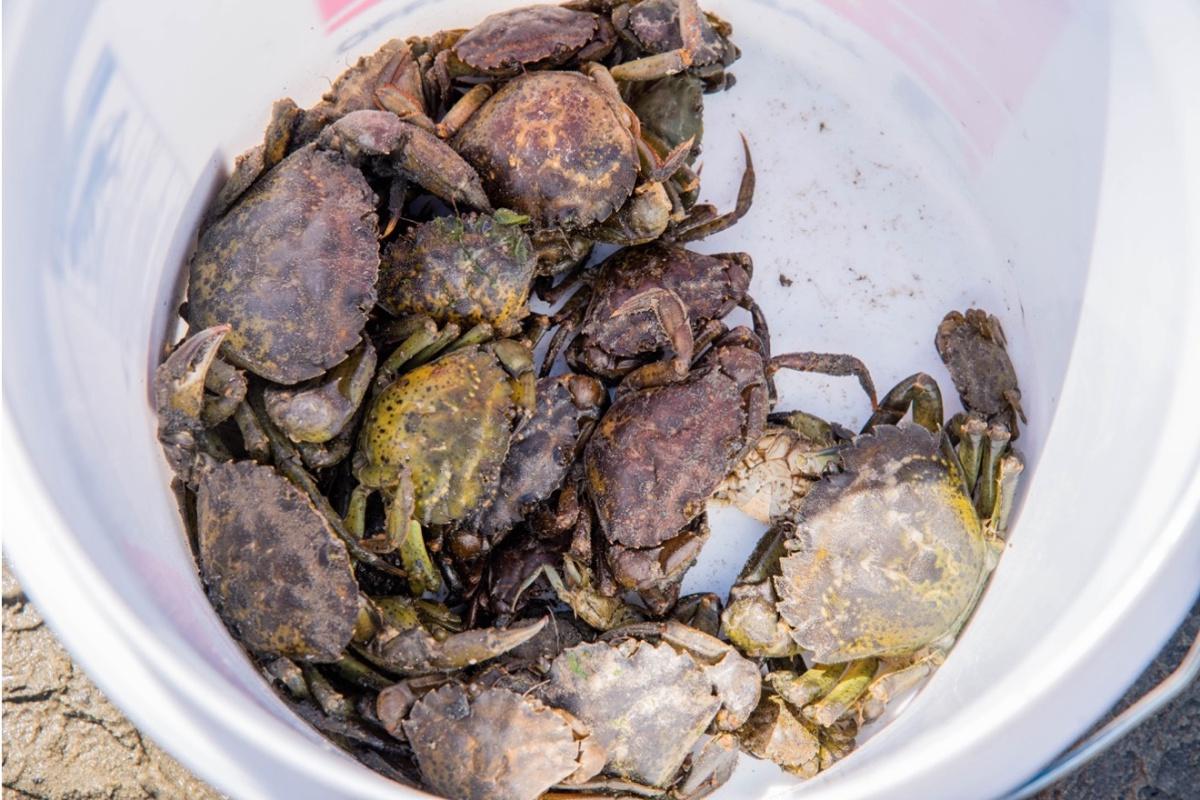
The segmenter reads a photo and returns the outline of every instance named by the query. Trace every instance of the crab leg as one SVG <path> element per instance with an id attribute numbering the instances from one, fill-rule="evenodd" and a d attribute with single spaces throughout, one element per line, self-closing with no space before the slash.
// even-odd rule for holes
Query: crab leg
<path id="1" fill-rule="evenodd" d="M 990 520 L 990 527 L 996 536 L 1003 539 L 1007 532 L 1007 527 L 1019 478 L 1024 469 L 1024 463 L 1020 456 L 1015 451 L 1011 450 L 1001 458 L 997 470 L 995 499 Z"/>
<path id="2" fill-rule="evenodd" d="M 803 709 L 802 714 L 808 719 L 824 728 L 830 727 L 850 710 L 867 689 L 877 670 L 878 662 L 876 658 L 867 658 L 850 662 L 834 687 L 821 699 Z"/>
<path id="3" fill-rule="evenodd" d="M 427 591 L 436 592 L 440 590 L 442 583 L 440 574 L 428 553 L 420 523 L 410 518 L 406 524 L 398 522 L 399 514 L 393 511 L 396 501 L 388 509 L 388 527 L 389 537 L 395 542 L 408 576 L 410 589 L 415 596 L 420 596 Z"/>
<path id="4" fill-rule="evenodd" d="M 496 657 L 531 639 L 545 626 L 549 618 L 545 617 L 532 623 L 507 629 L 487 628 L 474 629 L 451 635 L 440 642 L 422 628 L 414 628 L 400 632 L 388 639 L 372 643 L 363 653 L 377 667 L 402 675 L 457 670 Z"/>
<path id="5" fill-rule="evenodd" d="M 809 352 L 780 354 L 770 359 L 767 370 L 769 375 L 783 368 L 804 372 L 812 372 L 835 376 L 855 376 L 870 400 L 873 408 L 877 407 L 876 393 L 874 384 L 866 365 L 856 357 L 844 354 L 832 354 Z"/>
<path id="6" fill-rule="evenodd" d="M 382 389 L 392 382 L 400 373 L 404 367 L 439 341 L 439 332 L 433 321 L 425 317 L 414 317 L 404 320 L 402 324 L 397 326 L 397 332 L 406 337 L 379 367 L 375 381 L 375 389 Z"/>
<path id="7" fill-rule="evenodd" d="M 305 663 L 301 668 L 305 682 L 312 697 L 323 712 L 328 716 L 340 719 L 345 719 L 353 715 L 353 704 L 343 694 L 339 693 L 321 673 L 313 666 Z"/>
<path id="8" fill-rule="evenodd" d="M 267 461 L 270 457 L 270 441 L 254 413 L 247 403 L 242 402 L 235 410 L 234 418 L 242 437 L 244 446 L 249 456 L 258 461 Z"/>
<path id="9" fill-rule="evenodd" d="M 558 358 L 574 338 L 583 323 L 591 296 L 590 291 L 585 288 L 572 296 L 551 321 L 559 326 L 551 339 L 539 373 L 539 378 L 548 376 Z"/>
<path id="10" fill-rule="evenodd" d="M 845 671 L 845 664 L 837 664 L 825 665 L 817 664 L 800 674 L 789 671 L 778 671 L 770 673 L 767 678 L 774 690 L 789 703 L 798 708 L 803 708 L 829 694 Z"/>
<path id="11" fill-rule="evenodd" d="M 896 425 L 911 408 L 914 422 L 934 433 L 941 429 L 943 418 L 943 407 L 940 389 L 932 377 L 924 373 L 916 373 L 903 380 L 887 393 L 863 428 L 863 433 L 868 432 L 879 425 Z"/>
<path id="12" fill-rule="evenodd" d="M 669 233 L 670 239 L 677 242 L 689 242 L 701 239 L 731 227 L 748 212 L 752 204 L 756 183 L 756 175 L 747 138 L 742 134 L 745 163 L 745 167 L 741 181 L 734 210 L 725 214 L 714 217 L 703 214 L 698 222 L 690 217 Z"/>
<path id="13" fill-rule="evenodd" d="M 460 336 L 461 328 L 455 323 L 447 323 L 437 334 L 431 343 L 416 353 L 410 360 L 411 365 L 415 366 L 429 361 L 442 353 L 454 341 Z"/>
<path id="14" fill-rule="evenodd" d="M 974 489 L 976 508 L 982 518 L 994 512 L 996 492 L 996 478 L 997 466 L 1011 439 L 1011 433 L 1001 424 L 989 426 L 983 449 L 979 477 Z"/>
<path id="15" fill-rule="evenodd" d="M 912 664 L 896 670 L 883 672 L 871 681 L 864 696 L 860 702 L 860 717 L 863 722 L 869 722 L 881 716 L 890 700 L 900 694 L 916 687 L 941 663 L 942 657 L 939 651 L 922 657 Z"/>
<path id="16" fill-rule="evenodd" d="M 424 111 L 423 107 L 402 91 L 399 87 L 392 84 L 386 84 L 377 88 L 374 93 L 376 101 L 381 108 L 394 114 L 402 120 L 418 126 L 430 132 L 436 132 L 436 126 Z"/>
<path id="17" fill-rule="evenodd" d="M 220 359 L 214 358 L 205 376 L 205 388 L 218 396 L 214 398 L 206 398 L 203 411 L 203 420 L 206 427 L 214 427 L 232 416 L 246 395 L 247 383 L 243 373 Z"/>
<path id="18" fill-rule="evenodd" d="M 976 415 L 970 415 L 963 420 L 959 429 L 959 441 L 957 452 L 964 471 L 968 488 L 974 487 L 978 480 L 981 465 L 983 437 L 987 429 L 986 422 L 980 417 Z"/>
<path id="19" fill-rule="evenodd" d="M 493 93 L 491 86 L 487 84 L 477 84 L 460 97 L 446 113 L 436 127 L 436 133 L 440 138 L 445 139 L 452 137 Z"/>
<path id="20" fill-rule="evenodd" d="M 708 320 L 693 338 L 693 366 L 698 363 L 710 346 L 728 332 L 727 326 L 719 320 Z"/>

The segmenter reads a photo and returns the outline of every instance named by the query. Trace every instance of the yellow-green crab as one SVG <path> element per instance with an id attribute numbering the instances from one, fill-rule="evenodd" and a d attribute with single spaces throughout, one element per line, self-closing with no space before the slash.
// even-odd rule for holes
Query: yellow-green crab
<path id="1" fill-rule="evenodd" d="M 535 403 L 535 378 L 531 354 L 525 343 L 511 338 L 479 343 L 471 330 L 431 362 L 428 355 L 448 346 L 443 337 L 426 318 L 384 364 L 376 378 L 376 392 L 367 409 L 353 461 L 354 474 L 359 483 L 352 497 L 346 525 L 359 537 L 364 533 L 367 501 L 372 492 L 381 491 L 386 504 L 385 550 L 398 549 L 414 594 L 441 588 L 441 576 L 425 548 L 423 526 L 450 524 L 479 513 L 490 505 L 514 432 L 532 415 Z"/>
<path id="2" fill-rule="evenodd" d="M 763 657 L 803 656 L 810 669 L 803 674 L 777 673 L 767 680 L 786 703 L 759 716 L 775 725 L 803 718 L 815 742 L 846 718 L 860 722 L 877 717 L 893 694 L 916 684 L 938 665 L 972 612 L 1001 551 L 1022 459 L 1009 445 L 1011 434 L 1002 423 L 989 424 L 970 408 L 943 429 L 941 395 L 933 378 L 918 372 L 887 393 L 859 437 L 840 445 L 829 429 L 823 431 L 805 414 L 787 420 L 804 426 L 804 434 L 780 425 L 767 431 L 748 467 L 736 471 L 722 491 L 747 508 L 771 509 L 777 516 L 732 589 L 723 620 L 724 632 L 745 654 Z M 771 452 L 789 463 L 791 483 L 762 468 Z M 911 408 L 914 423 L 900 422 Z M 809 758 L 802 773 L 819 763 Z M 786 495 L 764 499 L 761 492 Z M 762 730 L 745 734 L 765 738 Z"/>

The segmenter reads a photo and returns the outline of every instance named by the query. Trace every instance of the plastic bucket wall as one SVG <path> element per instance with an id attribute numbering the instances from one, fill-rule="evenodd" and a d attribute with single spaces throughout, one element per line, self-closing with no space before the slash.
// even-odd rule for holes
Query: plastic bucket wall
<path id="1" fill-rule="evenodd" d="M 995 796 L 1032 772 L 1100 714 L 1167 637 L 1200 585 L 1200 545 L 1194 525 L 1200 433 L 1189 410 L 1200 390 L 1198 117 L 1194 94 L 1200 24 L 1187 4 L 1008 4 L 818 2 L 707 2 L 733 22 L 744 54 L 736 90 L 708 101 L 705 191 L 727 205 L 741 165 L 736 133 L 749 134 L 761 177 L 754 211 L 737 227 L 703 244 L 705 249 L 745 249 L 756 257 L 755 291 L 771 319 L 777 348 L 855 351 L 871 365 L 882 388 L 919 368 L 939 372 L 931 332 L 944 311 L 977 302 L 1001 315 L 1020 372 L 1031 424 L 1020 441 L 1028 459 L 1027 490 L 1009 549 L 980 608 L 946 665 L 895 722 L 822 778 L 800 785 L 768 765 L 745 766 L 726 791 L 838 796 Z M 398 797 L 406 793 L 353 763 L 288 714 L 230 638 L 204 598 L 177 516 L 155 435 L 147 382 L 165 335 L 195 224 L 233 156 L 257 140 L 271 100 L 286 93 L 309 105 L 348 62 L 387 39 L 468 23 L 511 2 L 319 2 L 277 3 L 10 5 L 5 20 L 4 440 L 13 464 L 6 546 L 27 589 L 88 672 L 151 735 L 213 784 L 237 797 Z M 785 401 L 851 423 L 862 420 L 863 402 L 841 383 L 787 377 Z M 714 589 L 728 582 L 753 535 L 728 518 L 689 584 Z"/>

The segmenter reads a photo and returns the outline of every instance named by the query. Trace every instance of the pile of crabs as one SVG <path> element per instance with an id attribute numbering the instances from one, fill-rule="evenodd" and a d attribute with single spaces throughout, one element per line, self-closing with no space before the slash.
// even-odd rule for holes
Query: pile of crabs
<path id="1" fill-rule="evenodd" d="M 216 610 L 296 712 L 368 766 L 395 780 L 457 798 L 700 797 L 724 783 L 742 750 L 809 777 L 852 751 L 859 728 L 935 669 L 973 608 L 999 553 L 1022 461 L 1014 451 L 1021 397 L 997 319 L 977 309 L 945 316 L 935 342 L 967 410 L 945 422 L 937 383 L 917 373 L 878 400 L 867 368 L 852 355 L 771 352 L 766 320 L 749 293 L 753 264 L 746 253 L 698 254 L 684 245 L 731 226 L 750 209 L 755 179 L 748 146 L 737 206 L 727 213 L 698 201 L 703 95 L 733 86 L 731 27 L 690 0 L 584 0 L 497 13 L 473 28 L 390 42 L 346 71 L 312 109 L 278 101 L 261 145 L 241 156 L 200 229 L 182 314 L 191 330 L 154 376 L 160 430 L 204 581 Z M 727 597 L 679 593 L 708 536 L 708 503 L 727 502 L 770 525 Z M 872 408 L 859 435 L 800 411 L 778 412 L 773 375 L 782 368 L 857 377 Z M 726 321 L 740 307 L 751 326 Z"/>

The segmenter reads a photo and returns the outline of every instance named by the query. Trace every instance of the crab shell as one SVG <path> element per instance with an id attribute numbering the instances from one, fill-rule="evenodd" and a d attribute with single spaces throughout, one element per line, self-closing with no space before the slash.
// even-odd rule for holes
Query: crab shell
<path id="1" fill-rule="evenodd" d="M 308 146 L 293 153 L 256 182 L 230 211 L 202 232 L 190 268 L 187 312 L 189 323 L 196 331 L 224 323 L 232 326 L 221 351 L 228 360 L 274 382 L 291 385 L 313 377 L 340 363 L 357 343 L 376 295 L 374 286 L 379 266 L 375 196 L 360 170 L 337 153 Z"/>
<path id="2" fill-rule="evenodd" d="M 488 215 L 469 214 L 437 218 L 417 226 L 404 237 L 395 241 L 385 250 L 379 283 L 380 304 L 395 315 L 415 314 L 428 316 L 436 321 L 472 325 L 488 323 L 505 335 L 514 334 L 528 311 L 527 303 L 536 260 L 530 241 L 518 225 L 505 224 Z"/>
<path id="3" fill-rule="evenodd" d="M 413 56 L 408 43 L 400 39 L 391 39 L 370 55 L 360 57 L 355 64 L 341 73 L 316 105 L 304 112 L 296 127 L 294 138 L 297 143 L 304 144 L 314 140 L 324 128 L 346 115 L 355 111 L 380 108 L 375 91 L 402 76 L 411 80 L 417 72 L 409 68 L 413 65 Z M 418 79 L 414 88 L 405 81 L 404 88 L 411 92 L 420 88 Z"/>
<path id="4" fill-rule="evenodd" d="M 682 48 L 683 44 L 679 22 L 678 0 L 642 0 L 631 4 L 628 19 L 628 29 L 645 50 L 652 53 L 661 53 Z M 709 20 L 702 14 L 699 19 L 702 36 L 702 45 L 691 56 L 691 63 L 697 66 L 711 65 L 726 56 L 727 43 L 714 28 Z"/>
<path id="5" fill-rule="evenodd" d="M 599 267 L 584 325 L 568 353 L 571 363 L 607 378 L 618 378 L 671 343 L 659 325 L 653 324 L 649 318 L 631 321 L 630 316 L 616 313 L 627 302 L 649 290 L 666 289 L 674 292 L 686 307 L 693 333 L 698 334 L 704 322 L 723 318 L 742 300 L 749 288 L 752 269 L 750 257 L 743 253 L 700 254 L 675 245 L 655 243 L 621 250 L 608 257 Z"/>
<path id="6" fill-rule="evenodd" d="M 883 426 L 857 440 L 843 455 L 845 472 L 822 480 L 809 491 L 797 520 L 795 534 L 786 544 L 791 553 L 780 561 L 782 573 L 775 580 L 779 613 L 792 629 L 794 639 L 820 663 L 837 663 L 873 656 L 909 655 L 957 630 L 969 612 L 989 569 L 989 547 L 972 501 L 963 490 L 958 470 L 942 453 L 937 437 L 917 425 Z"/>
<path id="7" fill-rule="evenodd" d="M 637 179 L 638 161 L 634 139 L 625 120 L 626 110 L 588 77 L 576 72 L 543 71 L 527 73 L 508 82 L 469 119 L 453 141 L 454 148 L 478 171 L 493 204 L 509 207 L 529 216 L 541 226 L 583 227 L 606 219 L 630 197 Z"/>
<path id="8" fill-rule="evenodd" d="M 1004 334 L 997 318 L 980 309 L 969 309 L 965 314 L 955 311 L 948 313 L 938 327 L 935 342 L 936 348 L 951 375 L 963 405 L 967 410 L 981 414 L 991 423 L 1000 422 L 1005 423 L 1014 441 L 1019 437 L 1018 415 L 1020 392 L 1015 369 L 1007 352 Z"/>
<path id="9" fill-rule="evenodd" d="M 480 532 L 489 537 L 501 534 L 522 520 L 533 505 L 548 498 L 563 484 L 580 448 L 580 438 L 599 418 L 607 398 L 603 385 L 595 379 L 587 376 L 568 373 L 537 381 L 535 413 L 514 437 L 500 475 L 496 500 L 481 521 Z"/>
<path id="10" fill-rule="evenodd" d="M 534 5 L 490 15 L 461 37 L 453 47 L 453 54 L 468 66 L 484 74 L 502 75 L 513 74 L 523 66 L 541 63 L 558 64 L 568 59 L 594 37 L 599 28 L 599 18 L 596 14 L 550 5 Z"/>
<path id="11" fill-rule="evenodd" d="M 590 494 L 607 539 L 629 547 L 654 547 L 677 535 L 702 512 L 709 497 L 764 429 L 768 401 L 762 354 L 744 344 L 717 344 L 683 382 L 631 392 L 618 398 L 599 423 L 585 450 L 585 468 Z"/>
<path id="12" fill-rule="evenodd" d="M 415 517 L 422 525 L 451 523 L 489 503 L 515 428 L 525 419 L 533 403 L 532 359 L 525 347 L 509 339 L 459 349 L 399 376 L 376 396 L 367 413 L 353 462 L 356 478 L 370 488 L 384 488 L 395 482 L 404 466 L 411 470 L 415 504 Z"/>
<path id="13" fill-rule="evenodd" d="M 350 640 L 358 613 L 358 591 L 346 549 L 309 498 L 271 468 L 251 462 L 215 462 L 201 472 L 197 496 L 197 531 L 200 567 L 214 604 L 245 645 L 255 652 L 314 661 L 334 661 L 341 657 Z"/>
<path id="14" fill-rule="evenodd" d="M 485 689 L 473 698 L 458 684 L 449 684 L 417 700 L 402 728 L 413 748 L 424 780 L 438 794 L 458 800 L 534 800 L 550 787 L 568 779 L 585 780 L 598 772 L 604 757 L 577 719 L 536 699 L 499 688 Z"/>
<path id="15" fill-rule="evenodd" d="M 685 73 L 664 77 L 639 88 L 636 84 L 629 103 L 641 122 L 643 134 L 654 137 L 664 146 L 662 155 L 691 138 L 692 145 L 688 160 L 691 164 L 699 154 L 703 133 L 703 99 L 704 83 L 699 79 Z"/>
<path id="16" fill-rule="evenodd" d="M 549 685 L 543 690 L 549 702 L 567 710 L 586 723 L 607 754 L 605 772 L 654 786 L 668 786 L 678 773 L 692 747 L 716 716 L 721 704 L 707 676 L 690 655 L 678 652 L 665 643 L 655 645 L 637 640 L 627 640 L 617 645 L 603 643 L 581 644 L 564 651 L 552 664 Z"/>

